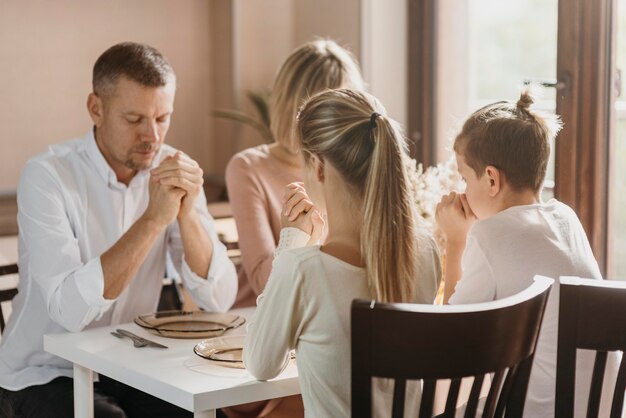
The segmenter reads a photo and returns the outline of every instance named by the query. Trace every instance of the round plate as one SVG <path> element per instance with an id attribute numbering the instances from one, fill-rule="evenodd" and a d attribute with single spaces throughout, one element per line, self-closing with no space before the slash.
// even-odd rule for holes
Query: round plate
<path id="1" fill-rule="evenodd" d="M 229 330 L 240 326 L 245 323 L 245 318 L 235 314 L 229 313 L 215 313 L 200 311 L 163 311 L 136 317 L 134 322 L 138 325 L 157 335 L 173 338 L 203 338 L 214 337 L 222 335 Z"/>
<path id="2" fill-rule="evenodd" d="M 206 339 L 197 344 L 194 348 L 194 353 L 216 364 L 227 367 L 241 369 L 245 368 L 242 358 L 243 346 L 245 336 L 236 335 L 234 336 L 226 336 Z"/>

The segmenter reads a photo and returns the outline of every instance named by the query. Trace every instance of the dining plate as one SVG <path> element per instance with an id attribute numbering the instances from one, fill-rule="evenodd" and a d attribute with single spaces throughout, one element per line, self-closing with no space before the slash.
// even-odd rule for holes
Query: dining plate
<path id="1" fill-rule="evenodd" d="M 240 326 L 245 323 L 245 317 L 231 313 L 215 313 L 200 311 L 163 311 L 139 316 L 133 321 L 138 325 L 157 335 L 173 338 L 205 338 L 221 336 L 227 331 Z"/>
<path id="2" fill-rule="evenodd" d="M 232 336 L 225 336 L 203 340 L 194 347 L 194 353 L 216 364 L 227 367 L 241 369 L 245 368 L 242 357 L 244 340 L 245 336 L 238 335 Z"/>

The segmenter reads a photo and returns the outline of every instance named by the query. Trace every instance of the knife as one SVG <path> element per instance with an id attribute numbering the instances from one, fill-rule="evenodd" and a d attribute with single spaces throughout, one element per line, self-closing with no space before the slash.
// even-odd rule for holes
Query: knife
<path id="1" fill-rule="evenodd" d="M 120 334 L 130 338 L 134 341 L 136 341 L 146 346 L 150 346 L 154 347 L 167 349 L 168 347 L 166 346 L 151 340 L 146 339 L 129 331 L 122 329 L 116 329 L 116 332 Z"/>

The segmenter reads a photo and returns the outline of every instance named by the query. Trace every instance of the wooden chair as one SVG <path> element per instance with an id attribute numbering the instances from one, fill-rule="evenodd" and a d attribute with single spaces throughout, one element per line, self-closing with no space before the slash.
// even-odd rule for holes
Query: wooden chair
<path id="1" fill-rule="evenodd" d="M 480 391 L 486 374 L 495 373 L 484 408 L 484 417 L 521 417 L 536 344 L 547 299 L 553 279 L 537 276 L 534 283 L 524 291 L 511 297 L 492 302 L 466 305 L 448 306 L 405 304 L 383 304 L 362 300 L 353 300 L 351 321 L 352 337 L 352 390 L 351 397 L 353 417 L 372 417 L 372 377 L 395 378 L 392 417 L 403 417 L 405 397 L 406 380 L 424 380 L 419 418 L 432 418 L 436 380 L 441 379 L 452 379 L 443 417 L 454 417 L 462 377 L 475 377 L 466 408 L 465 417 L 475 417 Z"/>
<path id="2" fill-rule="evenodd" d="M 157 311 L 161 311 L 180 310 L 183 308 L 183 299 L 180 286 L 175 279 L 171 278 L 163 279 L 163 284 L 157 309 Z"/>
<path id="3" fill-rule="evenodd" d="M 10 288 L 8 289 L 0 290 L 0 303 L 12 300 L 19 291 L 15 288 Z M 18 264 L 10 264 L 6 265 L 0 266 L 0 276 L 13 275 L 18 273 Z M 3 331 L 5 326 L 5 320 L 1 305 L 0 305 L 0 335 Z"/>
<path id="4" fill-rule="evenodd" d="M 607 356 L 609 351 L 626 351 L 626 282 L 584 279 L 573 277 L 561 277 L 560 285 L 559 326 L 555 407 L 555 417 L 574 417 L 575 378 L 576 372 L 576 349 L 595 350 L 596 354 L 589 395 L 587 417 L 598 417 Z M 611 409 L 611 418 L 621 417 L 626 387 L 626 362 L 622 360 L 613 394 Z"/>

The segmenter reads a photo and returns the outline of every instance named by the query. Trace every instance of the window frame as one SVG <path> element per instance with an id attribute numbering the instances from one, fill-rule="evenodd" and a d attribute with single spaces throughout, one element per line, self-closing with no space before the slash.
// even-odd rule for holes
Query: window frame
<path id="1" fill-rule="evenodd" d="M 566 88 L 557 95 L 556 112 L 563 118 L 564 126 L 556 142 L 555 197 L 572 207 L 577 214 L 586 232 L 602 273 L 606 275 L 609 264 L 608 240 L 609 200 L 609 155 L 611 135 L 614 126 L 615 72 L 614 35 L 616 0 L 559 0 L 557 79 L 566 84 Z"/>
<path id="2" fill-rule="evenodd" d="M 409 0 L 408 5 L 408 74 L 407 81 L 409 90 L 407 108 L 407 116 L 408 134 L 411 144 L 410 154 L 417 162 L 427 166 L 436 164 L 436 87 L 437 83 L 436 74 L 437 61 L 436 34 L 436 21 L 437 11 L 436 0 Z"/>

